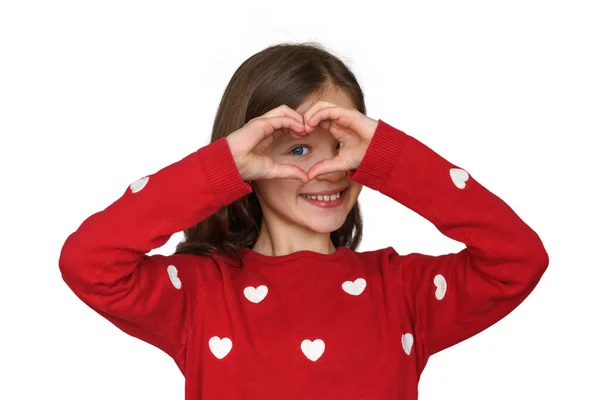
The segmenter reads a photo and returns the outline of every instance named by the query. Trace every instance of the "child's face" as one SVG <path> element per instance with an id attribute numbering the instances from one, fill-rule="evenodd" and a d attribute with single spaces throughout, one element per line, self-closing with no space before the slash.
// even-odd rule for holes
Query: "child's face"
<path id="1" fill-rule="evenodd" d="M 347 171 L 334 171 L 316 177 L 307 183 L 294 179 L 274 179 L 253 181 L 253 185 L 261 206 L 266 222 L 272 229 L 276 226 L 285 228 L 291 225 L 322 233 L 331 232 L 341 227 L 350 211 L 354 205 L 362 188 L 360 184 L 349 181 Z M 316 163 L 321 160 L 335 157 L 339 148 L 338 142 L 328 130 L 318 127 L 304 139 L 295 139 L 290 135 L 283 133 L 274 141 L 266 152 L 275 162 L 293 164 L 307 171 Z M 302 197 L 300 193 L 311 193 L 338 188 L 348 188 L 342 193 L 341 204 L 334 207 L 321 207 Z M 296 109 L 301 115 L 317 100 L 324 100 L 348 108 L 356 108 L 349 97 L 341 91 L 327 93 L 318 99 L 304 103 Z"/>

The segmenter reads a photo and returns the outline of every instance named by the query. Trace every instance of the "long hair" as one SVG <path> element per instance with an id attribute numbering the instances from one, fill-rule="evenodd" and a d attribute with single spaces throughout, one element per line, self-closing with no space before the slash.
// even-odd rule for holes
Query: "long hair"
<path id="1" fill-rule="evenodd" d="M 329 89 L 342 89 L 352 100 L 357 110 L 366 115 L 364 96 L 355 76 L 340 59 L 324 49 L 320 44 L 312 42 L 305 43 L 282 43 L 266 48 L 247 59 L 235 72 L 225 90 L 217 111 L 212 130 L 211 143 L 243 127 L 248 121 L 284 104 L 293 109 L 297 108 L 310 96 L 319 96 Z M 176 247 L 175 254 L 209 255 L 214 251 L 227 257 L 236 259 L 242 264 L 237 251 L 242 247 L 253 247 L 257 239 L 261 227 L 263 215 L 255 193 L 252 192 L 222 208 L 198 224 L 183 231 L 185 238 Z M 362 221 L 358 200 L 351 210 L 342 226 L 329 234 L 334 246 L 345 246 L 353 250 L 357 248 L 362 237 Z"/>

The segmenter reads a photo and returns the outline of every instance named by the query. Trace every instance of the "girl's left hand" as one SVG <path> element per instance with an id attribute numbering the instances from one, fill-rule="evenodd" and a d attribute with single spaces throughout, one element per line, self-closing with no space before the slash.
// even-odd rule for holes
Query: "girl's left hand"
<path id="1" fill-rule="evenodd" d="M 338 154 L 332 159 L 321 160 L 311 167 L 307 173 L 309 180 L 319 175 L 335 171 L 344 171 L 357 169 L 364 156 L 378 125 L 378 121 L 368 117 L 355 109 L 349 109 L 323 101 L 319 101 L 308 109 L 303 115 L 306 127 L 305 133 L 310 134 L 318 126 L 329 131 L 341 144 Z"/>

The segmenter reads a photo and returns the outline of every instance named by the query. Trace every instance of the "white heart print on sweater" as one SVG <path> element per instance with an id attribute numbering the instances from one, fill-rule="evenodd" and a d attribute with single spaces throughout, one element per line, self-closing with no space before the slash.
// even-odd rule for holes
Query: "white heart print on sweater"
<path id="1" fill-rule="evenodd" d="M 136 193 L 143 189 L 149 181 L 149 177 L 147 176 L 137 180 L 134 182 L 129 186 L 132 193 Z"/>
<path id="2" fill-rule="evenodd" d="M 413 335 L 410 333 L 406 333 L 401 336 L 402 347 L 403 349 L 407 355 L 410 355 L 414 340 Z"/>
<path id="3" fill-rule="evenodd" d="M 232 342 L 230 338 L 225 337 L 221 339 L 219 336 L 214 336 L 209 339 L 208 345 L 211 351 L 216 358 L 222 359 L 229 353 L 232 348 Z"/>
<path id="4" fill-rule="evenodd" d="M 354 282 L 350 281 L 345 281 L 342 285 L 343 290 L 347 293 L 353 295 L 357 296 L 361 294 L 364 290 L 365 289 L 367 284 L 365 279 L 361 278 L 357 278 Z"/>
<path id="5" fill-rule="evenodd" d="M 181 287 L 181 281 L 178 276 L 178 272 L 177 268 L 173 265 L 169 265 L 167 269 L 168 274 L 171 282 L 175 288 L 180 289 Z"/>
<path id="6" fill-rule="evenodd" d="M 460 189 L 464 189 L 466 185 L 466 181 L 470 178 L 468 172 L 462 169 L 458 168 L 451 168 L 450 171 L 450 175 L 452 180 L 456 187 Z"/>
<path id="7" fill-rule="evenodd" d="M 436 288 L 435 295 L 435 297 L 439 300 L 443 299 L 445 295 L 447 288 L 447 283 L 443 275 L 439 274 L 438 274 L 434 277 L 433 281 Z"/>
<path id="8" fill-rule="evenodd" d="M 261 285 L 257 287 L 250 286 L 246 287 L 243 292 L 245 297 L 250 301 L 254 303 L 258 303 L 262 301 L 266 296 L 268 292 L 268 288 L 264 285 Z"/>
<path id="9" fill-rule="evenodd" d="M 314 361 L 318 360 L 324 352 L 325 346 L 324 342 L 320 339 L 316 339 L 313 341 L 306 339 L 301 343 L 301 349 L 304 354 L 309 360 Z"/>

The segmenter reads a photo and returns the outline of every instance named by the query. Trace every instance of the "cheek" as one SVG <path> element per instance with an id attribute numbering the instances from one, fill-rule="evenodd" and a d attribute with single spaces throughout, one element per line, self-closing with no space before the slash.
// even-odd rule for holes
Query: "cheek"
<path id="1" fill-rule="evenodd" d="M 261 192 L 262 196 L 266 202 L 276 208 L 277 204 L 281 204 L 289 200 L 295 200 L 303 185 L 300 181 L 293 179 L 272 179 L 268 180 L 261 181 Z"/>
<path id="2" fill-rule="evenodd" d="M 350 187 L 348 191 L 348 196 L 349 200 L 354 204 L 358 198 L 359 195 L 363 187 L 364 186 L 353 182 Z"/>

